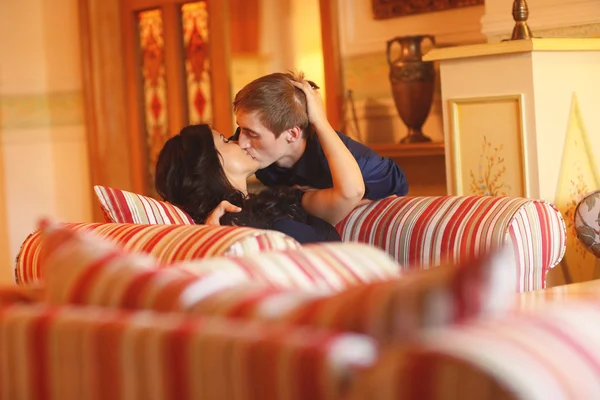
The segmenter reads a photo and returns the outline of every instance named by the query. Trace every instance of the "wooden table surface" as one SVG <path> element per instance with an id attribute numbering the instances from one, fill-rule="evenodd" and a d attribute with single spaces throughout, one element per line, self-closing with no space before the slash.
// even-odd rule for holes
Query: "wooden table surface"
<path id="1" fill-rule="evenodd" d="M 552 287 L 547 289 L 529 292 L 521 293 L 517 295 L 516 306 L 521 309 L 531 309 L 546 304 L 573 299 L 600 299 L 600 279 L 589 281 Z"/>

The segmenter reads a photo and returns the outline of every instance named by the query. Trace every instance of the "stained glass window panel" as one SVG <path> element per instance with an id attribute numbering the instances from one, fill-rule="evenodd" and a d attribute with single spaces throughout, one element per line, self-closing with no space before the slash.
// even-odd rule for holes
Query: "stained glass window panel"
<path id="1" fill-rule="evenodd" d="M 185 65 L 188 109 L 189 120 L 190 124 L 205 123 L 212 124 L 213 120 L 209 56 L 208 47 L 209 43 L 208 24 L 208 13 L 206 1 L 201 1 L 183 4 L 181 9 L 183 36 L 183 46 L 185 54 Z"/>
<path id="2" fill-rule="evenodd" d="M 140 43 L 141 65 L 143 84 L 144 118 L 145 120 L 149 185 L 153 192 L 154 186 L 154 177 L 156 160 L 163 145 L 168 138 L 168 127 L 166 101 L 166 85 L 164 55 L 164 44 L 162 12 L 157 9 L 137 13 Z"/>

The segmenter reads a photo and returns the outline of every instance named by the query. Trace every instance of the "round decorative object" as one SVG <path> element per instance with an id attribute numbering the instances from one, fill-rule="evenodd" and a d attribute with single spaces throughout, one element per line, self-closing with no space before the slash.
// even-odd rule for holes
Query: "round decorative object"
<path id="1" fill-rule="evenodd" d="M 586 195 L 578 204 L 575 210 L 574 216 L 574 227 L 578 238 L 582 245 L 596 257 L 600 259 L 600 191 L 594 191 Z"/>

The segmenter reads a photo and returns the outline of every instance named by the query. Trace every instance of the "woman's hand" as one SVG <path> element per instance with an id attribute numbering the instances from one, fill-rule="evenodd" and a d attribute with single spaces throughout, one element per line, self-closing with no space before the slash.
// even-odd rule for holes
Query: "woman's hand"
<path id="1" fill-rule="evenodd" d="M 223 200 L 209 215 L 206 219 L 204 223 L 206 225 L 220 226 L 220 218 L 227 213 L 236 213 L 241 211 L 240 207 L 236 206 L 225 200 Z"/>
<path id="2" fill-rule="evenodd" d="M 310 82 L 303 80 L 302 82 L 292 81 L 291 82 L 294 86 L 300 89 L 305 93 L 307 101 L 307 112 L 310 124 L 316 127 L 322 124 L 328 124 L 327 118 L 322 98 L 320 93 L 316 87 L 314 89 Z"/>

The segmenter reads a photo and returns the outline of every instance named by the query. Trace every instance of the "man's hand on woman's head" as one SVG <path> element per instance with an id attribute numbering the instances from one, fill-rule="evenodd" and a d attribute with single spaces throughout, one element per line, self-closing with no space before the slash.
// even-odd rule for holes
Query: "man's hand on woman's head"
<path id="1" fill-rule="evenodd" d="M 326 114 L 322 98 L 317 86 L 315 85 L 308 81 L 305 80 L 301 82 L 291 81 L 294 86 L 301 90 L 305 93 L 307 101 L 307 112 L 309 121 L 312 125 L 323 123 L 328 123 Z"/>
<path id="2" fill-rule="evenodd" d="M 206 219 L 204 224 L 207 225 L 220 226 L 220 218 L 227 213 L 237 213 L 242 210 L 240 207 L 236 206 L 225 200 L 224 200 L 212 211 Z"/>

